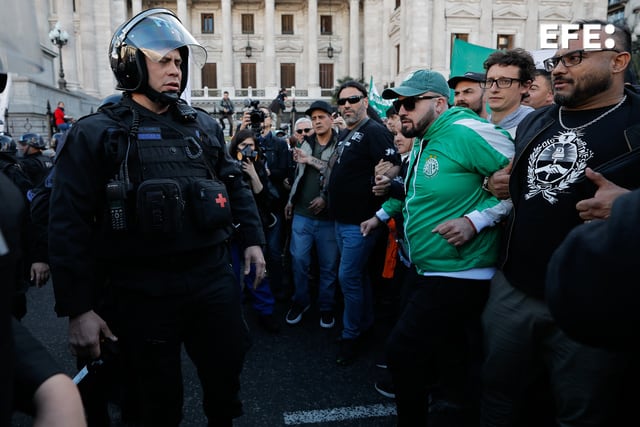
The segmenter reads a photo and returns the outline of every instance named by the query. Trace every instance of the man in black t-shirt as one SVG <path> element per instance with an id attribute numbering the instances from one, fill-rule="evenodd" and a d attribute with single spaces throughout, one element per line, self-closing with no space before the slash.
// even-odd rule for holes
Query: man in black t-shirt
<path id="1" fill-rule="evenodd" d="M 603 41 L 609 37 L 615 42 L 615 48 L 587 49 L 582 44 L 587 40 L 585 24 L 597 24 L 604 28 L 606 21 L 579 22 L 578 38 L 568 40 L 568 47 L 558 49 L 555 56 L 545 60 L 545 68 L 551 73 L 555 104 L 531 112 L 518 126 L 516 136 L 516 153 L 510 166 L 509 191 L 513 205 L 502 256 L 503 264 L 492 280 L 490 296 L 483 315 L 485 350 L 483 381 L 482 425 L 526 425 L 522 411 L 532 384 L 549 384 L 550 408 L 559 424 L 571 419 L 571 425 L 624 425 L 618 417 L 624 416 L 629 402 L 623 399 L 630 394 L 624 381 L 629 355 L 596 349 L 574 341 L 560 329 L 551 314 L 545 299 L 545 289 L 547 266 L 552 254 L 571 230 L 586 220 L 608 217 L 612 201 L 625 190 L 600 187 L 590 169 L 598 169 L 606 162 L 639 146 L 637 118 L 640 111 L 640 96 L 624 87 L 624 75 L 630 61 L 630 37 L 628 32 L 617 26 L 613 35 L 595 31 Z M 619 173 L 601 172 L 615 183 L 618 177 L 631 176 L 640 181 L 636 167 Z M 596 189 L 599 198 L 593 198 Z"/>
<path id="2" fill-rule="evenodd" d="M 328 193 L 329 213 L 336 222 L 336 235 L 341 256 L 339 267 L 339 281 L 344 297 L 343 327 L 340 350 L 336 362 L 341 365 L 348 365 L 354 360 L 361 335 L 373 325 L 373 311 L 370 281 L 367 272 L 367 262 L 374 248 L 379 233 L 373 233 L 363 236 L 360 229 L 360 224 L 374 215 L 384 201 L 383 197 L 375 196 L 372 190 L 375 166 L 381 160 L 390 160 L 395 166 L 387 173 L 391 178 L 396 176 L 400 168 L 400 157 L 393 143 L 393 137 L 390 131 L 382 124 L 367 117 L 368 98 L 366 90 L 362 84 L 354 81 L 349 81 L 342 84 L 338 91 L 338 102 L 340 113 L 348 126 L 338 136 L 339 144 L 329 162 Z"/>

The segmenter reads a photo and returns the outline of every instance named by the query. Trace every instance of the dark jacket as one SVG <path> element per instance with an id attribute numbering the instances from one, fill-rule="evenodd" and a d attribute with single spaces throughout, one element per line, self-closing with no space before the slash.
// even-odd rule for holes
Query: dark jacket
<path id="1" fill-rule="evenodd" d="M 288 191 L 285 187 L 284 180 L 290 176 L 291 153 L 287 142 L 282 138 L 276 136 L 271 131 L 265 135 L 258 136 L 258 142 L 264 153 L 266 160 L 266 166 L 270 173 L 269 177 L 271 182 L 277 191 L 279 196 L 278 203 L 274 208 L 281 212 L 285 205 L 288 197 Z"/>
<path id="2" fill-rule="evenodd" d="M 24 157 L 19 159 L 20 164 L 29 177 L 34 186 L 39 185 L 47 176 L 53 166 L 53 161 L 50 157 L 46 156 L 40 152 L 32 154 L 29 154 Z"/>
<path id="3" fill-rule="evenodd" d="M 640 311 L 637 306 L 640 299 L 640 288 L 635 274 L 640 236 L 640 189 L 619 197 L 614 203 L 608 220 L 597 220 L 578 226 L 571 231 L 554 253 L 549 263 L 546 287 L 546 296 L 550 310 L 558 324 L 568 335 L 584 344 L 612 349 L 639 349 L 638 332 L 640 325 Z"/>
<path id="4" fill-rule="evenodd" d="M 11 324 L 12 302 L 15 289 L 12 285 L 20 277 L 22 269 L 21 259 L 23 252 L 23 235 L 24 219 L 27 212 L 25 207 L 24 198 L 20 191 L 4 173 L 0 170 L 0 224 L 0 232 L 3 238 L 0 244 L 0 275 L 2 286 L 0 286 L 0 364 L 3 368 L 0 373 L 0 425 L 10 425 L 12 409 L 13 380 L 15 369 L 13 333 Z"/>

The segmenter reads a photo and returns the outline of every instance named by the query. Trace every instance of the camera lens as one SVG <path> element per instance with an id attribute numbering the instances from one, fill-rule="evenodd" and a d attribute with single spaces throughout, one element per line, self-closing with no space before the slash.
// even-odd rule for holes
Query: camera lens
<path id="1" fill-rule="evenodd" d="M 250 120 L 252 124 L 260 123 L 263 121 L 264 117 L 264 115 L 262 111 L 252 111 L 250 115 Z"/>

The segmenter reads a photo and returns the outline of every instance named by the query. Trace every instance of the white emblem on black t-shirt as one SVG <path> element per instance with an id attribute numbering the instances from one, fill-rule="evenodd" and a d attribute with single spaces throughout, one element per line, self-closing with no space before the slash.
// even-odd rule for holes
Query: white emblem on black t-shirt
<path id="1" fill-rule="evenodd" d="M 593 156 L 593 152 L 586 147 L 586 142 L 581 138 L 583 134 L 579 131 L 567 131 L 563 130 L 557 135 L 545 141 L 533 149 L 529 157 L 527 173 L 527 183 L 529 191 L 525 196 L 526 200 L 540 194 L 549 202 L 553 204 L 557 202 L 557 196 L 565 190 L 581 176 L 587 166 L 587 161 Z"/>

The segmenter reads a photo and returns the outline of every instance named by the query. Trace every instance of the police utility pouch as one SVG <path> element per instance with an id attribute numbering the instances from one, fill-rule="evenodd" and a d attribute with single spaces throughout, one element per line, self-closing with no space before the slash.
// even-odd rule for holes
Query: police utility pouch
<path id="1" fill-rule="evenodd" d="M 198 179 L 191 184 L 191 201 L 196 222 L 199 228 L 203 230 L 210 230 L 232 224 L 232 216 L 228 194 L 225 185 L 220 181 L 209 179 Z"/>
<path id="2" fill-rule="evenodd" d="M 177 181 L 170 179 L 150 179 L 142 182 L 138 188 L 137 192 L 136 205 L 140 230 L 145 233 L 154 234 L 174 234 L 182 230 L 184 211 L 184 202 L 180 186 Z"/>

